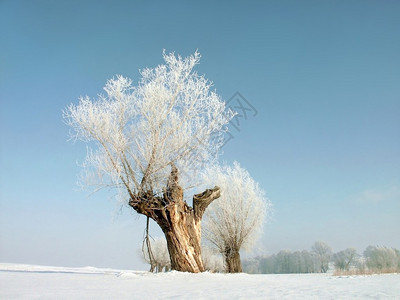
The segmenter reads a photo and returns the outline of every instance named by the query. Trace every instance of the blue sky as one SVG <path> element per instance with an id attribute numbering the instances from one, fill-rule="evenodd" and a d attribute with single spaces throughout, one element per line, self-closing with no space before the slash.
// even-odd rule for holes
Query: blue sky
<path id="1" fill-rule="evenodd" d="M 0 2 L 0 163 L 0 261 L 71 266 L 89 265 L 124 268 L 146 268 L 137 256 L 143 234 L 144 219 L 128 209 L 120 211 L 110 193 L 102 192 L 92 195 L 77 188 L 78 162 L 83 160 L 86 152 L 84 143 L 67 142 L 69 129 L 62 122 L 62 110 L 81 95 L 94 96 L 101 92 L 106 80 L 119 73 L 138 81 L 138 70 L 162 63 L 162 49 L 186 56 L 198 49 L 203 56 L 197 71 L 213 81 L 217 92 L 227 101 L 238 91 L 253 106 L 258 115 L 240 119 L 240 131 L 232 128 L 232 139 L 225 145 L 222 160 L 240 162 L 263 187 L 274 206 L 274 218 L 266 225 L 259 252 L 272 253 L 284 249 L 298 250 L 307 249 L 317 240 L 326 241 L 336 252 L 352 246 L 361 252 L 370 244 L 400 248 L 400 21 L 400 1 L 262 1 L 113 1 L 4 1 Z M 152 224 L 153 235 L 160 235 Z"/>

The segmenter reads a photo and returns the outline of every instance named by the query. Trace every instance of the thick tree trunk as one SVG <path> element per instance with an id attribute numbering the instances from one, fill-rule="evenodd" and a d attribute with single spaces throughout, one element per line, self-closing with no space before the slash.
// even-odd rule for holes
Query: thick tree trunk
<path id="1" fill-rule="evenodd" d="M 171 263 L 171 267 L 173 270 L 177 270 L 185 272 L 193 272 L 195 273 L 204 271 L 201 255 L 200 224 L 193 224 L 195 223 L 193 219 L 190 215 L 187 215 L 180 219 L 164 232 L 167 242 Z"/>
<path id="2" fill-rule="evenodd" d="M 193 208 L 188 205 L 183 199 L 183 191 L 178 182 L 178 171 L 173 165 L 168 184 L 162 197 L 156 196 L 150 191 L 136 195 L 131 195 L 129 205 L 139 213 L 143 214 L 153 219 L 161 228 L 165 235 L 171 262 L 171 269 L 179 271 L 196 273 L 204 271 L 201 255 L 201 221 L 204 211 L 211 202 L 220 196 L 220 192 L 219 187 L 215 187 L 193 197 Z"/>
<path id="3" fill-rule="evenodd" d="M 226 271 L 229 273 L 240 273 L 242 272 L 242 268 L 239 251 L 233 250 L 227 250 L 225 254 L 224 252 L 226 267 Z"/>

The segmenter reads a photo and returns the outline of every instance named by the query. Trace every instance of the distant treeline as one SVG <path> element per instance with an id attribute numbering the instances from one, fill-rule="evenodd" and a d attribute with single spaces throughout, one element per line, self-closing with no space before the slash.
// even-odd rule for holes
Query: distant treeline
<path id="1" fill-rule="evenodd" d="M 311 273 L 322 272 L 321 268 L 318 267 L 318 261 L 317 257 L 310 252 L 305 250 L 292 252 L 290 251 L 284 250 L 270 256 L 265 256 L 257 257 L 243 261 L 243 269 L 245 273 L 275 274 L 298 273 Z"/>
<path id="2" fill-rule="evenodd" d="M 330 268 L 334 268 L 336 272 L 369 273 L 396 272 L 400 272 L 400 251 L 394 248 L 374 246 L 368 246 L 362 255 L 358 254 L 354 248 L 349 248 L 332 254 L 332 248 L 323 242 L 316 242 L 313 246 L 311 251 L 304 250 L 302 251 L 293 251 L 283 250 L 275 254 L 267 256 L 260 256 L 249 259 L 243 261 L 243 271 L 248 273 L 259 274 L 278 274 L 301 273 L 326 273 Z"/>

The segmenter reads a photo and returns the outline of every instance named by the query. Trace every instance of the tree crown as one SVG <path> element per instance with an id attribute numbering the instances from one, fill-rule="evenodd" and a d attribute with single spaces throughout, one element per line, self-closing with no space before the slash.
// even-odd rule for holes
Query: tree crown
<path id="1" fill-rule="evenodd" d="M 105 95 L 99 95 L 97 99 L 81 97 L 78 105 L 72 104 L 64 111 L 64 120 L 72 129 L 71 138 L 80 139 L 90 144 L 84 164 L 84 172 L 85 184 L 94 184 L 100 187 L 111 186 L 119 188 L 130 196 L 138 193 L 150 191 L 154 194 L 161 194 L 167 183 L 171 167 L 176 166 L 185 189 L 196 184 L 196 173 L 205 165 L 214 161 L 223 142 L 223 134 L 229 121 L 233 116 L 232 111 L 225 111 L 225 104 L 217 94 L 211 90 L 212 83 L 203 76 L 198 75 L 193 69 L 200 59 L 198 51 L 185 59 L 172 53 L 166 54 L 164 50 L 163 56 L 165 63 L 154 68 L 146 68 L 140 72 L 142 77 L 137 86 L 132 86 L 132 80 L 119 75 L 109 80 L 104 87 Z"/>

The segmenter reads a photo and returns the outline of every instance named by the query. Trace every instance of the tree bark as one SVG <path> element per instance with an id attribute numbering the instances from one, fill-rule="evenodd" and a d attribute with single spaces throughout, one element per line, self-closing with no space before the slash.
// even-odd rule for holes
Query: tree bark
<path id="1" fill-rule="evenodd" d="M 201 220 L 204 212 L 208 205 L 214 200 L 221 196 L 219 187 L 208 189 L 203 193 L 194 195 L 193 200 L 193 208 L 188 205 L 183 199 L 183 191 L 178 182 L 178 171 L 173 164 L 167 186 L 162 197 L 155 195 L 150 191 L 131 196 L 129 204 L 134 210 L 151 218 L 160 226 L 166 238 L 171 262 L 171 269 L 179 271 L 196 273 L 204 271 L 201 255 Z"/>
<path id="2" fill-rule="evenodd" d="M 240 255 L 239 251 L 234 250 L 230 249 L 227 249 L 224 254 L 226 266 L 226 271 L 229 273 L 241 273 L 242 271 L 242 267 L 241 262 Z"/>

